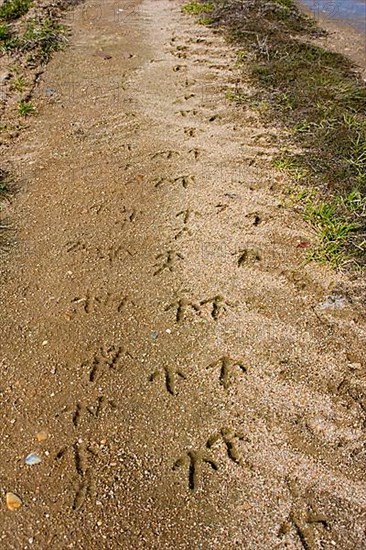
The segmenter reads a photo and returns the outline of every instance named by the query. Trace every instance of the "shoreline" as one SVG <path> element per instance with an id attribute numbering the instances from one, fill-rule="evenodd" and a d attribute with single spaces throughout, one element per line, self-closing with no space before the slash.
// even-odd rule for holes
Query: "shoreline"
<path id="1" fill-rule="evenodd" d="M 316 14 L 300 0 L 297 0 L 297 5 L 300 10 L 312 19 L 316 21 L 319 27 L 327 31 L 327 35 L 311 40 L 315 44 L 331 51 L 342 54 L 349 58 L 357 67 L 355 68 L 366 82 L 366 36 L 359 30 L 345 19 L 336 19 L 320 13 Z"/>
<path id="2" fill-rule="evenodd" d="M 306 6 L 310 11 L 311 9 L 314 18 L 318 20 L 320 16 L 324 16 L 327 19 L 343 22 L 365 35 L 366 33 L 366 1 L 364 0 L 298 0 L 298 2 Z"/>

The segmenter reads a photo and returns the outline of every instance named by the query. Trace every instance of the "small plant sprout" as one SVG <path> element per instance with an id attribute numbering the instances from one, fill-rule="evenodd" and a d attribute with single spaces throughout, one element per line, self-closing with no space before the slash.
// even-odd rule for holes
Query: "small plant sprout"
<path id="1" fill-rule="evenodd" d="M 25 117 L 34 114 L 36 111 L 35 107 L 31 101 L 21 100 L 18 104 L 18 111 L 21 116 Z"/>

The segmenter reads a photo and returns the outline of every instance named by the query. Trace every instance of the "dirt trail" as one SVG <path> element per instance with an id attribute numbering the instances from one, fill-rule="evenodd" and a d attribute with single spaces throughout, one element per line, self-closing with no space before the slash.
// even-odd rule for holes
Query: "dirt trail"
<path id="1" fill-rule="evenodd" d="M 343 280 L 315 265 L 304 266 L 302 243 L 313 237 L 299 217 L 282 208 L 273 191 L 282 181 L 268 166 L 280 134 L 261 127 L 254 113 L 238 113 L 225 99 L 225 90 L 236 83 L 235 57 L 219 35 L 181 14 L 179 2 L 162 0 L 122 3 L 123 11 L 115 12 L 116 2 L 108 0 L 74 10 L 72 45 L 66 52 L 56 55 L 38 89 L 39 115 L 14 147 L 12 162 L 22 173 L 24 184 L 10 215 L 17 228 L 17 245 L 1 262 L 1 467 L 1 548 L 159 549 L 284 548 L 360 548 L 365 546 L 365 324 L 357 305 L 342 295 L 330 308 L 328 295 L 340 294 Z M 24 503 L 16 513 L 5 510 L 5 492 L 14 491 Z M 26 466 L 23 458 L 34 450 L 43 457 L 40 465 Z M 48 438 L 38 443 L 36 434 L 47 430 Z"/>

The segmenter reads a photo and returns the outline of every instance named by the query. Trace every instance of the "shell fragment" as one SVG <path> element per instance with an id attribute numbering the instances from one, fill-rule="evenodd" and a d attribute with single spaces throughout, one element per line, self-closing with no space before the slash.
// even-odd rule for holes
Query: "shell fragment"
<path id="1" fill-rule="evenodd" d="M 25 459 L 25 463 L 28 465 L 35 465 L 41 463 L 42 459 L 41 458 L 37 453 L 33 452 L 32 451 Z"/>
<path id="2" fill-rule="evenodd" d="M 6 495 L 6 504 L 8 509 L 12 511 L 18 510 L 22 506 L 22 502 L 20 498 L 12 492 L 8 492 Z"/>

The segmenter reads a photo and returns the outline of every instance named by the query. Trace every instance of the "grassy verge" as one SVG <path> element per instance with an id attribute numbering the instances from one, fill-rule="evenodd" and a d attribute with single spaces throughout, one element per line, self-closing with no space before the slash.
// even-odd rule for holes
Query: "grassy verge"
<path id="1" fill-rule="evenodd" d="M 250 98 L 244 93 L 237 93 L 233 99 L 240 103 L 250 103 L 260 111 L 264 119 L 277 120 L 288 130 L 289 138 L 280 157 L 275 161 L 276 167 L 289 173 L 293 183 L 290 197 L 301 205 L 306 219 L 318 230 L 319 242 L 309 253 L 310 258 L 330 263 L 337 267 L 351 263 L 358 266 L 366 266 L 366 86 L 345 57 L 314 45 L 311 39 L 323 33 L 313 21 L 299 11 L 293 0 L 212 0 L 209 4 L 202 2 L 191 2 L 183 9 L 189 13 L 209 15 L 209 24 L 220 27 L 226 31 L 227 36 L 238 48 L 238 60 L 249 74 L 255 92 Z"/>
<path id="2" fill-rule="evenodd" d="M 0 19 L 3 19 L 9 21 L 17 19 L 26 14 L 30 8 L 33 3 L 29 0 L 6 0 L 4 4 L 0 8 Z"/>
<path id="3" fill-rule="evenodd" d="M 27 22 L 23 31 L 21 32 L 12 28 L 7 24 L 0 24 L 0 51 L 19 58 L 20 56 L 25 55 L 25 65 L 31 66 L 37 64 L 47 62 L 52 54 L 54 52 L 62 48 L 66 41 L 66 28 L 57 21 L 48 18 L 41 20 L 35 18 L 28 21 Z"/>
<path id="4" fill-rule="evenodd" d="M 74 6 L 84 0 L 5 0 L 0 7 L 0 72 L 2 77 L 1 86 L 2 97 L 0 103 L 1 114 L 0 129 L 0 150 L 6 152 L 11 142 L 26 125 L 26 118 L 36 114 L 37 110 L 32 100 L 34 90 L 45 65 L 49 60 L 54 52 L 63 47 L 67 41 L 67 29 L 61 22 L 62 13 L 70 7 Z M 2 216 L 5 200 L 10 200 L 15 190 L 14 182 L 19 181 L 16 174 L 11 175 L 8 169 L 9 164 L 3 154 L 0 171 L 0 245 L 4 244 L 4 230 L 9 228 L 3 223 Z"/>

